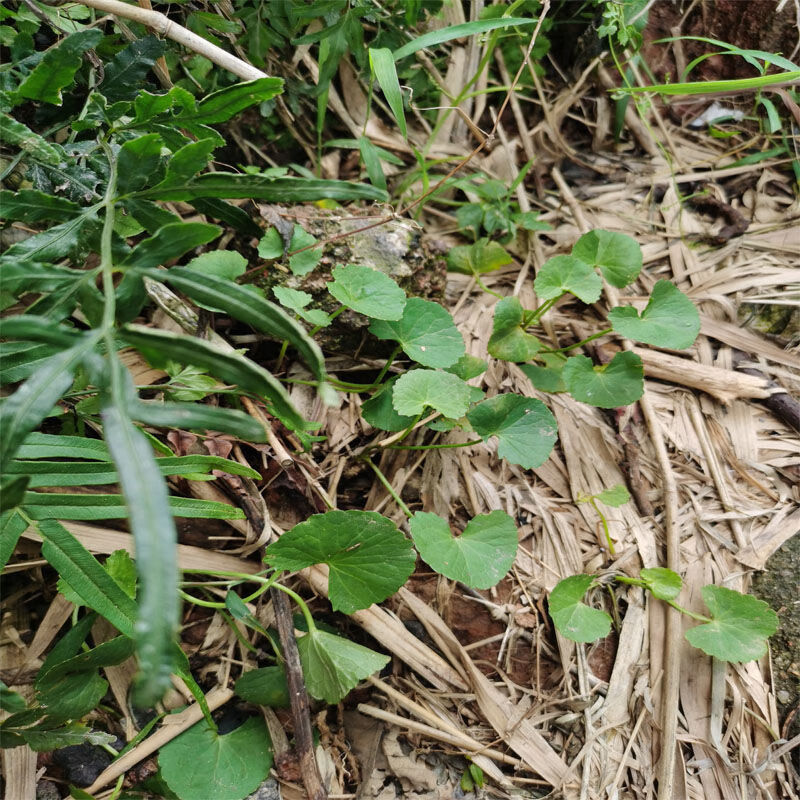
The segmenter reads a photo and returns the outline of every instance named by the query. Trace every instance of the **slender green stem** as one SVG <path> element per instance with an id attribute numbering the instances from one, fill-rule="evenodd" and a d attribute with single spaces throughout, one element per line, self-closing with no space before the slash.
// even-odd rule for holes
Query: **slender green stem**
<path id="1" fill-rule="evenodd" d="M 557 297 L 548 299 L 540 306 L 536 309 L 525 312 L 524 323 L 527 326 L 535 324 L 545 313 L 563 297 L 563 293 Z"/>
<path id="2" fill-rule="evenodd" d="M 366 458 L 365 460 L 368 466 L 372 468 L 381 483 L 385 487 L 396 503 L 409 518 L 413 516 L 412 513 L 408 507 L 403 501 L 382 472 L 377 465 L 374 464 L 370 458 Z"/>
<path id="3" fill-rule="evenodd" d="M 105 211 L 100 247 L 100 270 L 102 274 L 104 297 L 104 308 L 102 322 L 102 327 L 108 354 L 114 353 L 116 349 L 112 332 L 115 324 L 116 304 L 116 298 L 113 280 L 113 233 L 115 218 L 114 209 L 117 178 L 117 162 L 109 144 L 105 140 L 100 144 L 109 163 L 109 177 L 103 204 Z"/>
<path id="4" fill-rule="evenodd" d="M 594 340 L 602 337 L 614 331 L 613 328 L 607 328 L 592 335 L 574 344 L 569 345 L 559 349 L 548 349 L 539 351 L 539 354 L 551 354 L 564 352 L 578 348 Z"/>
<path id="5" fill-rule="evenodd" d="M 713 621 L 712 619 L 698 613 L 693 612 L 681 606 L 676 601 L 665 601 L 673 608 L 680 612 L 697 621 L 705 623 L 709 623 Z"/>
<path id="6" fill-rule="evenodd" d="M 594 498 L 590 496 L 589 502 L 600 517 L 609 551 L 612 556 L 616 555 L 616 554 L 613 542 L 611 538 L 607 520 L 605 516 L 598 506 Z"/>
<path id="7" fill-rule="evenodd" d="M 421 445 L 403 445 L 395 444 L 389 445 L 386 449 L 420 450 L 446 449 L 467 447 L 483 443 L 481 439 L 458 443 L 452 443 Z"/>
<path id="8" fill-rule="evenodd" d="M 274 583 L 273 587 L 287 594 L 299 607 L 305 619 L 309 633 L 314 633 L 317 629 L 309 608 L 302 598 L 295 592 L 287 587 L 279 583 Z"/>
<path id="9" fill-rule="evenodd" d="M 402 345 L 397 345 L 387 359 L 385 364 L 373 383 L 371 388 L 374 388 L 380 385 L 394 361 L 402 350 Z"/>
<path id="10" fill-rule="evenodd" d="M 478 276 L 477 274 L 474 274 L 474 278 L 479 288 L 483 291 L 499 299 L 503 299 L 503 296 L 496 292 L 488 288 Z"/>
<path id="11" fill-rule="evenodd" d="M 328 322 L 324 325 L 318 325 L 314 327 L 310 330 L 308 336 L 313 337 L 317 333 L 323 328 L 328 326 L 334 319 L 346 310 L 346 306 L 343 305 L 329 315 Z"/>

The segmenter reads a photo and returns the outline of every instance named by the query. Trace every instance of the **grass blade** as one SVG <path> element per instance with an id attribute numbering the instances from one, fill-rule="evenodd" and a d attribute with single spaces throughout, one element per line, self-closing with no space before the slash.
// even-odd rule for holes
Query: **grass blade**
<path id="1" fill-rule="evenodd" d="M 407 132 L 402 93 L 399 83 L 393 55 L 388 48 L 369 48 L 369 56 L 372 73 L 378 82 L 399 126 L 403 138 L 407 140 Z"/>

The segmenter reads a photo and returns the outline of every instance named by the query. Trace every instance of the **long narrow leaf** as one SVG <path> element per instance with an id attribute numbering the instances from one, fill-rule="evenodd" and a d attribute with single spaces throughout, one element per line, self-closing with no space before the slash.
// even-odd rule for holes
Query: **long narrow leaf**
<path id="1" fill-rule="evenodd" d="M 616 89 L 612 91 L 620 94 L 637 93 L 654 93 L 664 95 L 692 95 L 715 94 L 722 92 L 740 92 L 793 82 L 800 80 L 800 71 L 792 71 L 751 78 L 666 84 Z"/>
<path id="2" fill-rule="evenodd" d="M 325 380 L 324 357 L 319 347 L 300 324 L 277 305 L 237 285 L 211 275 L 203 275 L 188 268 L 173 268 L 168 271 L 147 271 L 148 275 L 154 279 L 162 281 L 183 292 L 193 300 L 220 308 L 234 318 L 249 325 L 259 331 L 282 340 L 287 340 L 298 350 L 317 379 Z"/>
<path id="3" fill-rule="evenodd" d="M 24 340 L 64 347 L 75 345 L 80 338 L 80 333 L 49 318 L 22 314 L 0 320 L 0 337 L 7 339 Z"/>
<path id="4" fill-rule="evenodd" d="M 407 131 L 402 94 L 399 83 L 394 58 L 391 51 L 387 48 L 369 48 L 369 54 L 370 64 L 373 72 L 394 115 L 403 138 L 407 138 Z"/>
<path id="5" fill-rule="evenodd" d="M 103 616 L 123 634 L 132 638 L 138 612 L 136 603 L 116 582 L 89 551 L 62 525 L 54 520 L 41 520 L 36 526 L 43 538 L 42 555 L 70 585 L 86 605 Z"/>
<path id="6" fill-rule="evenodd" d="M 71 385 L 73 373 L 82 357 L 93 349 L 97 336 L 87 336 L 79 344 L 53 356 L 12 395 L 0 406 L 0 469 L 4 469 L 30 431 L 37 427 Z"/>
<path id="7" fill-rule="evenodd" d="M 302 178 L 298 177 L 267 177 L 256 175 L 216 172 L 204 174 L 187 181 L 181 186 L 156 187 L 137 193 L 134 197 L 167 201 L 184 201 L 199 198 L 216 198 L 229 199 L 244 198 L 263 201 L 287 203 L 310 202 L 326 199 L 345 201 L 362 199 L 384 202 L 389 198 L 386 192 L 371 186 L 344 181 Z"/>
<path id="8" fill-rule="evenodd" d="M 202 367 L 225 382 L 267 399 L 278 417 L 286 424 L 294 429 L 301 430 L 305 428 L 305 421 L 293 406 L 286 390 L 271 374 L 250 360 L 197 338 L 145 328 L 141 326 L 130 325 L 120 330 L 120 336 L 127 342 L 143 352 L 150 362 L 156 365 L 163 365 L 168 360 Z"/>
<path id="9" fill-rule="evenodd" d="M 162 697 L 168 686 L 173 663 L 173 647 L 180 620 L 180 608 L 178 591 L 177 534 L 165 482 L 158 472 L 151 446 L 141 432 L 135 428 L 119 405 L 107 403 L 102 410 L 104 437 L 119 472 L 121 485 L 126 498 L 136 549 L 136 561 L 140 582 L 139 613 L 135 629 L 135 638 L 140 665 L 137 689 L 139 700 L 146 705 L 151 705 Z"/>
<path id="10" fill-rule="evenodd" d="M 249 442 L 266 442 L 266 433 L 262 424 L 248 415 L 238 410 L 223 408 L 196 403 L 184 403 L 174 402 L 164 403 L 148 402 L 136 402 L 128 406 L 128 412 L 132 419 L 157 427 L 167 427 L 186 430 L 215 431 L 228 434 Z"/>
<path id="11" fill-rule="evenodd" d="M 497 29 L 515 26 L 531 25 L 536 23 L 537 19 L 513 18 L 509 17 L 468 22 L 444 28 L 419 36 L 394 52 L 394 60 L 397 61 L 422 49 L 435 46 L 459 38 L 482 33 Z"/>
<path id="12" fill-rule="evenodd" d="M 22 460 L 14 460 L 9 464 L 7 475 L 24 475 L 30 477 L 29 488 L 101 485 L 116 484 L 119 480 L 119 475 L 113 465 L 106 462 Z M 190 456 L 156 458 L 155 463 L 160 474 L 164 476 L 193 476 L 207 474 L 214 470 L 259 479 L 261 474 L 238 462 L 215 456 L 189 455 Z"/>
<path id="13" fill-rule="evenodd" d="M 129 495 L 105 494 L 77 494 L 26 492 L 23 504 L 25 512 L 32 520 L 52 519 L 94 521 L 109 519 L 122 519 L 130 515 L 131 510 L 142 503 L 142 498 L 137 497 L 127 502 Z M 169 518 L 173 516 L 198 519 L 202 518 L 219 519 L 241 519 L 245 517 L 241 510 L 226 503 L 198 499 L 167 496 L 166 507 Z M 154 475 L 163 484 L 160 473 L 154 463 L 153 468 Z M 125 478 L 120 473 L 120 482 L 125 490 Z"/>
<path id="14" fill-rule="evenodd" d="M 110 461 L 111 457 L 104 442 L 100 440 L 76 436 L 66 436 L 33 432 L 28 435 L 19 449 L 17 456 L 21 459 L 66 458 L 90 459 L 100 461 Z"/>
<path id="15" fill-rule="evenodd" d="M 0 571 L 4 568 L 12 554 L 21 535 L 27 529 L 28 525 L 27 521 L 19 515 L 16 510 L 12 510 L 0 514 Z"/>

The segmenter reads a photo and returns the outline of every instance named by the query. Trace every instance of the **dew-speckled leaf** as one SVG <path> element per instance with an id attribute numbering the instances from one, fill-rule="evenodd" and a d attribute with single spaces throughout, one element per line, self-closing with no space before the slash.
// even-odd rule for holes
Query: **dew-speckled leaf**
<path id="1" fill-rule="evenodd" d="M 622 351 L 617 353 L 607 365 L 596 367 L 589 358 L 581 355 L 569 358 L 562 371 L 563 379 L 568 391 L 578 400 L 602 408 L 612 408 L 630 405 L 642 396 L 644 389 L 642 361 L 639 356 L 629 351 Z"/>
<path id="2" fill-rule="evenodd" d="M 659 280 L 655 285 L 648 303 L 640 315 L 633 306 L 616 307 L 610 310 L 608 317 L 615 331 L 628 338 L 664 348 L 683 349 L 690 347 L 694 342 L 700 330 L 700 320 L 698 312 L 693 303 L 668 280 Z"/>
<path id="3" fill-rule="evenodd" d="M 386 274 L 370 267 L 352 264 L 333 268 L 333 279 L 326 287 L 332 296 L 342 304 L 355 311 L 374 319 L 389 320 L 401 320 L 406 303 L 406 293 Z"/>
<path id="4" fill-rule="evenodd" d="M 314 515 L 304 522 L 297 525 L 265 549 L 265 562 L 279 570 L 297 570 L 321 563 L 329 566 L 329 599 L 334 610 L 350 613 L 386 599 L 404 584 L 414 568 L 415 556 L 411 544 L 390 520 L 374 512 L 348 510 Z M 380 571 L 374 567 L 380 563 Z"/>
<path id="5" fill-rule="evenodd" d="M 434 570 L 453 580 L 457 580 L 475 589 L 487 589 L 497 584 L 507 573 L 514 561 L 517 551 L 518 537 L 516 525 L 511 517 L 503 511 L 496 510 L 486 514 L 474 517 L 469 521 L 461 535 L 454 537 L 446 520 L 433 513 L 416 512 L 409 522 L 409 528 L 415 544 L 421 556 Z"/>
<path id="6" fill-rule="evenodd" d="M 540 400 L 507 393 L 484 400 L 469 411 L 467 417 L 475 432 L 485 440 L 495 435 L 498 440 L 498 456 L 527 469 L 538 467 L 548 459 L 557 438 L 557 424 L 551 412 Z"/>
<path id="7" fill-rule="evenodd" d="M 437 303 L 419 298 L 411 298 L 407 299 L 402 317 L 396 321 L 374 320 L 368 329 L 380 339 L 387 339 L 398 341 L 407 355 L 423 366 L 444 368 L 452 366 L 465 352 L 463 337 L 456 327 L 452 317 L 449 312 Z"/>
<path id="8" fill-rule="evenodd" d="M 559 255 L 550 259 L 543 264 L 534 282 L 534 290 L 540 299 L 545 300 L 556 298 L 567 292 L 572 294 L 585 303 L 594 303 L 599 299 L 602 291 L 602 282 L 596 271 L 590 266 L 575 256 L 565 255 Z"/>

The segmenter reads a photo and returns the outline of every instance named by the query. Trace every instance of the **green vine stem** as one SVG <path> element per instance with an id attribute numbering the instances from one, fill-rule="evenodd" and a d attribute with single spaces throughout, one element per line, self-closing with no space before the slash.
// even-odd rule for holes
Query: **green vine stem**
<path id="1" fill-rule="evenodd" d="M 413 514 L 394 489 L 379 467 L 372 462 L 371 458 L 368 457 L 364 459 L 367 465 L 370 466 L 375 473 L 379 480 L 389 493 L 396 503 L 407 516 L 407 517 L 411 518 Z"/>

